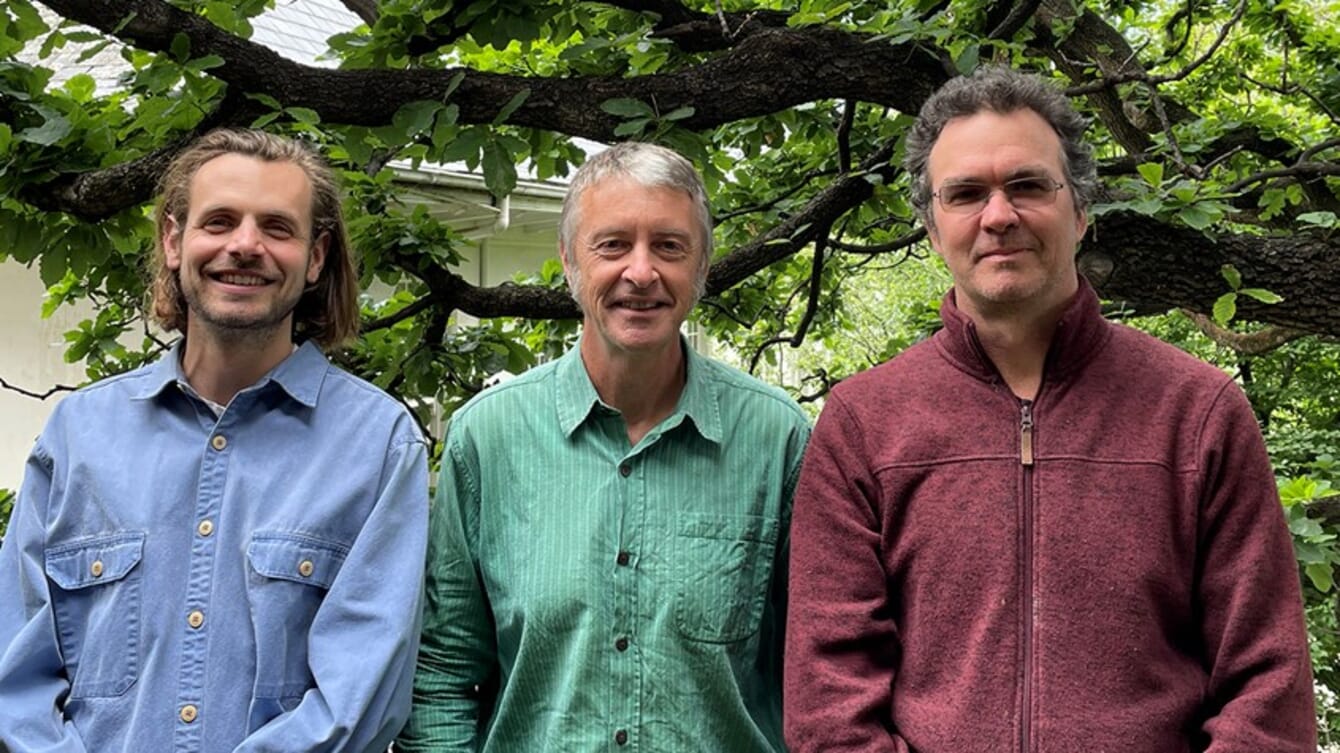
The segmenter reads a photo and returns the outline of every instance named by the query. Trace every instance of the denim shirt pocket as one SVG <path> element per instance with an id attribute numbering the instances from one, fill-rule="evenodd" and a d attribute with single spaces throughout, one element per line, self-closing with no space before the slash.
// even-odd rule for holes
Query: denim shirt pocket
<path id="1" fill-rule="evenodd" d="M 142 560 L 145 532 L 129 531 L 78 539 L 50 546 L 44 551 L 44 566 L 47 576 L 56 586 L 52 598 L 60 646 L 71 681 L 70 699 L 122 696 L 136 682 L 140 661 L 141 595 L 141 570 L 136 567 Z"/>
<path id="2" fill-rule="evenodd" d="M 777 520 L 754 516 L 730 516 L 703 514 L 687 514 L 680 519 L 676 531 L 675 567 L 678 575 L 674 617 L 681 633 L 692 640 L 714 643 L 727 643 L 747 639 L 759 630 L 772 574 L 779 525 Z"/>
<path id="3" fill-rule="evenodd" d="M 316 613 L 343 564 L 349 548 L 344 544 L 301 533 L 281 532 L 256 532 L 252 537 L 247 553 L 250 566 L 246 591 L 255 638 L 257 675 L 255 697 L 291 701 L 302 696 L 314 683 L 307 657 L 308 633 Z"/>

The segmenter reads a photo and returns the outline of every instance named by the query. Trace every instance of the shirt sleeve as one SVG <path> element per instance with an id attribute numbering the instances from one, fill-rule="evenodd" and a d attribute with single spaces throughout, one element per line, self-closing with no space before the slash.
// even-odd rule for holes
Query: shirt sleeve
<path id="1" fill-rule="evenodd" d="M 795 496 L 791 541 L 790 596 L 784 679 L 784 727 L 788 749 L 794 753 L 857 751 L 864 753 L 906 753 L 909 749 L 893 729 L 891 717 L 893 677 L 899 637 L 892 618 L 880 550 L 880 502 L 859 427 L 837 395 L 833 395 L 818 420 L 807 450 Z"/>
<path id="2" fill-rule="evenodd" d="M 385 479 L 378 498 L 314 618 L 308 634 L 308 658 L 315 685 L 295 708 L 274 718 L 240 743 L 234 753 L 352 752 L 384 750 L 407 719 L 422 606 L 422 570 L 427 536 L 428 490 L 426 448 L 423 442 L 413 439 L 388 451 Z"/>
<path id="3" fill-rule="evenodd" d="M 52 753 L 83 753 L 85 747 L 72 724 L 64 718 L 61 706 L 70 688 L 56 631 L 52 602 L 44 569 L 44 541 L 43 511 L 47 509 L 52 487 L 52 464 L 39 443 L 27 461 L 25 475 L 0 554 L 0 751 L 48 751 Z"/>
<path id="4" fill-rule="evenodd" d="M 1200 520 L 1198 610 L 1204 616 L 1201 625 L 1203 660 L 1209 673 L 1203 730 L 1209 742 L 1206 753 L 1245 753 L 1268 750 L 1283 753 L 1315 753 L 1317 746 L 1312 677 L 1297 566 L 1264 443 L 1247 399 L 1234 383 L 1228 383 L 1201 430 L 1200 453 L 1204 473 Z"/>
<path id="5" fill-rule="evenodd" d="M 448 432 L 435 503 L 430 516 L 430 535 L 426 576 L 424 626 L 414 686 L 414 704 L 409 722 L 397 742 L 397 750 L 409 753 L 475 752 L 485 707 L 481 690 L 497 680 L 498 662 L 495 632 L 479 570 L 478 535 L 480 504 L 478 457 L 463 441 L 455 425 Z"/>

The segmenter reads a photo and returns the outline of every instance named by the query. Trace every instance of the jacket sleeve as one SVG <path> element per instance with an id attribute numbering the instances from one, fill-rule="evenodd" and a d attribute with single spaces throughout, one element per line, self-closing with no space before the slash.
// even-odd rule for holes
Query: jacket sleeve
<path id="1" fill-rule="evenodd" d="M 27 462 L 25 475 L 3 545 L 0 545 L 0 751 L 48 751 L 52 753 L 84 753 L 85 747 L 72 724 L 64 718 L 61 707 L 70 688 L 56 631 L 52 600 L 44 570 L 45 531 L 42 513 L 47 509 L 52 487 L 52 463 L 39 442 Z"/>
<path id="2" fill-rule="evenodd" d="M 462 440 L 462 433 L 454 423 L 448 432 L 435 502 L 431 514 L 423 633 L 414 685 L 414 702 L 410 720 L 397 741 L 397 750 L 409 753 L 476 752 L 482 717 L 490 711 L 480 691 L 497 679 L 498 665 L 495 631 L 480 575 L 477 543 L 480 505 L 477 456 Z"/>
<path id="3" fill-rule="evenodd" d="M 417 438 L 389 448 L 379 496 L 315 616 L 308 634 L 308 659 L 315 684 L 298 705 L 260 727 L 235 748 L 235 753 L 349 752 L 384 751 L 407 718 L 422 606 L 422 567 L 425 554 L 428 508 L 427 454 L 425 444 Z"/>
<path id="4" fill-rule="evenodd" d="M 1203 620 L 1201 625 L 1205 667 L 1209 673 L 1203 731 L 1208 741 L 1207 753 L 1246 753 L 1269 750 L 1278 753 L 1314 753 L 1317 749 L 1312 678 L 1297 566 L 1260 430 L 1244 394 L 1231 381 L 1221 392 L 1201 430 L 1199 452 L 1203 469 L 1198 563 L 1200 574 L 1196 597 Z"/>
<path id="5" fill-rule="evenodd" d="M 837 395 L 831 396 L 811 436 L 795 496 L 791 540 L 790 596 L 785 663 L 784 725 L 787 744 L 792 753 L 859 751 L 863 753 L 908 753 L 908 746 L 897 734 L 891 719 L 893 678 L 899 638 L 892 616 L 880 548 L 881 532 L 879 491 L 870 472 L 860 427 Z"/>

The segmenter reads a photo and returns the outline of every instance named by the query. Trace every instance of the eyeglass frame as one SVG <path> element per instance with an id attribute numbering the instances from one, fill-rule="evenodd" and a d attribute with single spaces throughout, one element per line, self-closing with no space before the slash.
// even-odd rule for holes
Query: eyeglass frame
<path id="1" fill-rule="evenodd" d="M 1040 208 L 1053 205 L 1060 190 L 1065 188 L 1066 184 L 1046 175 L 1020 176 L 995 185 L 979 181 L 954 181 L 942 184 L 939 190 L 932 192 L 931 196 L 935 198 L 941 209 L 950 214 L 961 216 L 969 216 L 981 211 L 989 204 L 991 196 L 997 191 L 1001 191 L 1010 205 L 1016 209 Z M 1044 181 L 1051 184 L 1050 190 L 1047 194 L 1036 197 L 1039 203 L 1019 205 L 1008 188 L 1014 183 Z M 942 195 L 946 187 L 969 186 L 987 189 L 982 199 L 967 204 L 953 205 L 947 204 Z"/>

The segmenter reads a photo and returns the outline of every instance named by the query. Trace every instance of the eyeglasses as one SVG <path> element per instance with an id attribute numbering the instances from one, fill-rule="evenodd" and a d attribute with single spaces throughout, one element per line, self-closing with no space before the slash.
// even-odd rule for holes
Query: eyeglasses
<path id="1" fill-rule="evenodd" d="M 1058 192 L 1064 185 L 1046 176 L 1017 178 L 1006 182 L 999 186 L 1007 201 L 1017 209 L 1034 209 L 1054 204 Z M 945 211 L 954 214 L 974 214 L 984 208 L 997 188 L 984 183 L 966 181 L 943 184 L 938 192 L 933 193 Z"/>

